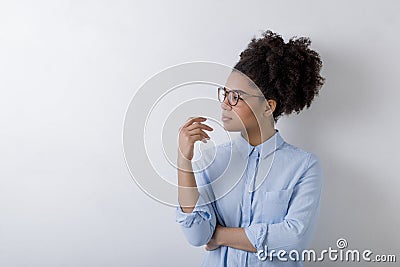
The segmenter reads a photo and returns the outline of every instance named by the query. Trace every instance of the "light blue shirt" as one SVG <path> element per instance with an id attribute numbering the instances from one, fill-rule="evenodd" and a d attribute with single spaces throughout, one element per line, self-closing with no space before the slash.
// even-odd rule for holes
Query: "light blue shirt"
<path id="1" fill-rule="evenodd" d="M 192 213 L 184 213 L 179 205 L 176 210 L 176 219 L 189 243 L 195 246 L 206 245 L 211 238 L 217 223 L 227 227 L 243 227 L 249 240 L 258 251 L 264 250 L 267 254 L 259 254 L 224 246 L 212 251 L 205 250 L 201 265 L 209 267 L 230 266 L 303 266 L 301 259 L 302 249 L 308 249 L 316 226 L 320 208 L 320 199 L 322 183 L 322 170 L 320 162 L 315 154 L 307 152 L 284 141 L 277 129 L 275 135 L 255 147 L 250 145 L 242 135 L 235 139 L 211 149 L 203 150 L 201 161 L 193 163 L 195 177 L 199 193 L 199 198 Z M 287 254 L 280 254 L 280 258 L 288 261 L 282 261 L 277 258 L 279 250 L 284 250 Z M 291 250 L 296 250 L 300 257 L 299 261 L 291 260 L 297 255 Z"/>

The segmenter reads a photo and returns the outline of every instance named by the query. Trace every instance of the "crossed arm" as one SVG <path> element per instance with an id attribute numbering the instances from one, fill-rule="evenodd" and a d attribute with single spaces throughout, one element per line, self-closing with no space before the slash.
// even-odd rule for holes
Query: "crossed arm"
<path id="1" fill-rule="evenodd" d="M 205 206 L 195 205 L 193 212 L 189 215 L 178 212 L 178 220 L 183 226 L 182 228 L 190 243 L 196 246 L 206 245 L 205 250 L 214 250 L 222 246 L 226 246 L 250 252 L 256 252 L 268 245 L 269 249 L 274 250 L 279 248 L 287 250 L 296 249 L 302 249 L 305 243 L 309 239 L 307 235 L 312 233 L 317 217 L 319 209 L 319 202 L 322 182 L 320 165 L 316 157 L 310 156 L 306 170 L 294 186 L 293 192 L 286 216 L 280 222 L 268 224 L 269 223 L 257 223 L 249 225 L 247 228 L 225 227 L 219 225 L 214 211 L 210 203 Z M 208 194 L 203 194 L 206 198 Z"/>
<path id="2" fill-rule="evenodd" d="M 251 252 L 257 252 L 257 249 L 252 245 L 247 236 L 244 230 L 244 228 L 224 227 L 218 224 L 217 224 L 213 235 L 210 241 L 206 244 L 205 249 L 209 251 L 214 250 L 222 246 L 228 246 L 234 248 Z"/>

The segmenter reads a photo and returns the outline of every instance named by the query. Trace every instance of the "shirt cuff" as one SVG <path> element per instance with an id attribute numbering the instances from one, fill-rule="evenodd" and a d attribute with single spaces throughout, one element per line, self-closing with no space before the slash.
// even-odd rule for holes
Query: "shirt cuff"
<path id="1" fill-rule="evenodd" d="M 207 220 L 207 221 L 211 219 L 211 214 L 209 204 L 199 204 L 205 202 L 200 194 L 199 197 L 195 207 L 191 213 L 184 213 L 179 204 L 176 208 L 176 222 L 185 227 L 189 228 L 191 227 L 193 223 L 200 224 L 202 221 Z"/>
<path id="2" fill-rule="evenodd" d="M 267 232 L 268 230 L 268 224 L 260 223 L 262 224 L 254 224 L 247 227 L 244 227 L 245 232 L 248 238 L 251 243 L 257 250 L 258 251 L 262 250 L 264 251 Z M 265 251 L 266 254 L 268 252 L 266 251 Z"/>

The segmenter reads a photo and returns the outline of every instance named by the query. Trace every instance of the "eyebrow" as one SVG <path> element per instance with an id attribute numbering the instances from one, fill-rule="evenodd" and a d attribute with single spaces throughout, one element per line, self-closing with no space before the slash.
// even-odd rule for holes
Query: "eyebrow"
<path id="1" fill-rule="evenodd" d="M 225 87 L 231 91 L 234 91 L 239 92 L 244 94 L 248 94 L 248 93 L 239 89 L 233 89 Z"/>
<path id="2" fill-rule="evenodd" d="M 248 94 L 248 93 L 239 89 L 236 90 L 237 89 L 233 89 L 239 92 L 246 94 Z"/>

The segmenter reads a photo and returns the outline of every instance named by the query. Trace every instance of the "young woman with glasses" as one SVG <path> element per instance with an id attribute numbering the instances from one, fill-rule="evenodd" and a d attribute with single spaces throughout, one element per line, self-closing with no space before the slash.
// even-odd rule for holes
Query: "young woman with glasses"
<path id="1" fill-rule="evenodd" d="M 322 168 L 317 156 L 286 142 L 275 127 L 275 123 L 282 116 L 308 108 L 324 83 L 324 78 L 319 75 L 322 63 L 318 54 L 309 48 L 311 41 L 307 38 L 291 38 L 286 44 L 281 36 L 267 30 L 260 39 L 253 38 L 246 49 L 240 54 L 240 58 L 227 80 L 225 86 L 217 88 L 218 98 L 221 103 L 222 122 L 226 131 L 240 131 L 240 137 L 219 147 L 214 161 L 206 168 L 200 172 L 194 174 L 192 163 L 195 142 L 210 138 L 207 132 L 214 130 L 204 123 L 207 118 L 197 117 L 188 119 L 179 130 L 178 177 L 178 195 L 179 205 L 176 211 L 176 219 L 190 244 L 197 246 L 205 245 L 206 250 L 201 266 L 303 266 L 302 260 L 295 256 L 295 250 L 301 255 L 303 249 L 308 248 L 316 225 L 320 207 L 320 198 L 322 183 Z M 224 173 L 229 173 L 223 179 L 237 179 L 237 183 L 221 197 L 214 197 L 218 189 L 211 185 Z M 228 164 L 232 161 L 231 156 L 236 164 Z M 293 255 L 289 257 L 291 250 Z"/>

